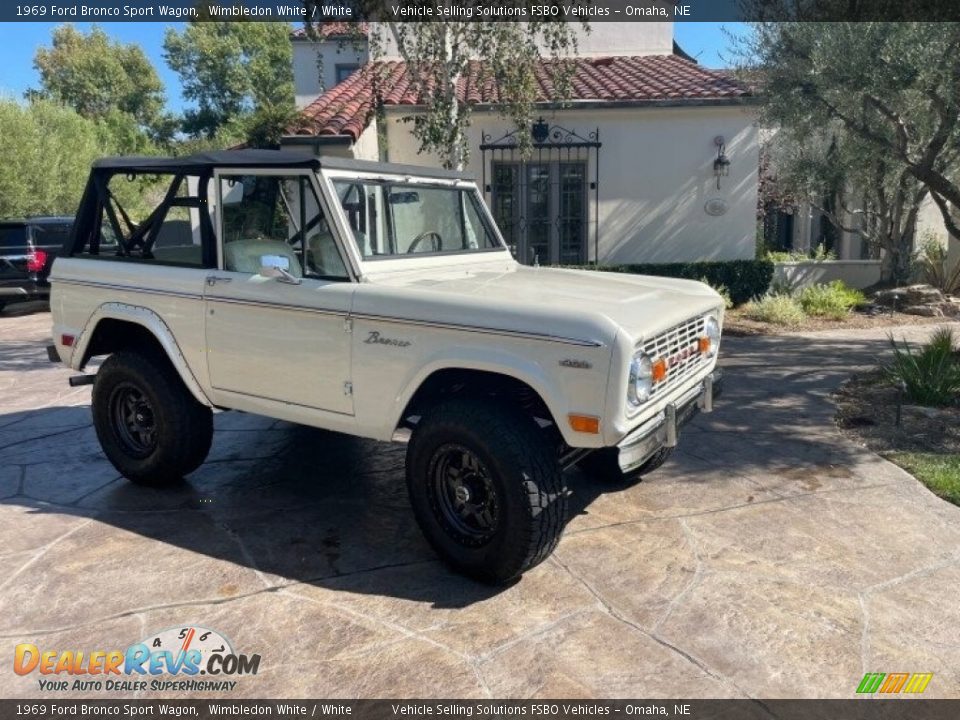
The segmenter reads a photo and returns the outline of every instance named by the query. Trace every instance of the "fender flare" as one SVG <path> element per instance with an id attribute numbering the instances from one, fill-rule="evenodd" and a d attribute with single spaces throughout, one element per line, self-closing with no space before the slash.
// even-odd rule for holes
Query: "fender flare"
<path id="1" fill-rule="evenodd" d="M 456 355 L 439 352 L 425 358 L 416 366 L 415 371 L 405 378 L 395 399 L 395 406 L 389 417 L 391 423 L 384 436 L 390 437 L 402 418 L 404 411 L 416 393 L 428 378 L 437 372 L 445 370 L 474 370 L 505 376 L 528 385 L 540 398 L 549 411 L 556 426 L 565 439 L 572 440 L 573 434 L 563 421 L 569 409 L 557 400 L 566 397 L 561 385 L 549 377 L 540 364 L 520 355 L 493 348 L 460 348 Z"/>
<path id="2" fill-rule="evenodd" d="M 145 328 L 158 341 L 175 370 L 187 388 L 197 401 L 208 407 L 214 407 L 191 370 L 169 327 L 158 314 L 148 308 L 119 302 L 109 302 L 101 305 L 92 313 L 85 326 L 76 339 L 71 357 L 71 366 L 78 371 L 83 358 L 100 322 L 109 319 L 133 323 Z"/>

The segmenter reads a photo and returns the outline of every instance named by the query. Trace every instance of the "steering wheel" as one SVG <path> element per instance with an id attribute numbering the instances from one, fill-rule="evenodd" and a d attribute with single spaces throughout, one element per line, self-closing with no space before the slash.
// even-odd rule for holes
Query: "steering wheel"
<path id="1" fill-rule="evenodd" d="M 418 252 L 419 245 L 429 238 L 431 239 L 431 243 L 430 252 L 439 252 L 442 246 L 442 239 L 438 232 L 434 231 L 424 231 L 415 237 L 408 248 L 407 253 L 411 253 Z"/>

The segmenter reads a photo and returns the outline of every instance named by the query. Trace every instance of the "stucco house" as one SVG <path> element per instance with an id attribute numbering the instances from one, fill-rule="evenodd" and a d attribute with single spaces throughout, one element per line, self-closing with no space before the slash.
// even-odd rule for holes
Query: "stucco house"
<path id="1" fill-rule="evenodd" d="M 504 234 L 520 262 L 546 264 L 597 261 L 604 264 L 753 258 L 755 253 L 759 147 L 752 94 L 728 74 L 700 66 L 675 45 L 671 22 L 655 23 L 596 23 L 589 34 L 581 33 L 571 96 L 563 107 L 550 95 L 547 69 L 543 69 L 538 108 L 541 118 L 532 128 L 517 129 L 497 113 L 497 86 L 477 82 L 480 59 L 458 83 L 459 98 L 473 104 L 473 120 L 468 135 L 471 157 L 465 169 L 477 178 Z M 334 24 L 328 24 L 318 41 L 296 32 L 293 37 L 296 98 L 303 116 L 283 142 L 284 147 L 312 153 L 435 166 L 436 159 L 420 153 L 405 119 L 420 109 L 403 60 L 388 47 L 379 58 L 380 128 L 367 48 Z M 522 158 L 514 145 L 516 132 L 531 132 L 534 142 L 533 157 Z"/>

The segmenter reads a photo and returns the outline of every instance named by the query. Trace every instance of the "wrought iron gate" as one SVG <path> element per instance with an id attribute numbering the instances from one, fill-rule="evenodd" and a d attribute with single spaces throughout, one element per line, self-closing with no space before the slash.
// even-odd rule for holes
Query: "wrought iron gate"
<path id="1" fill-rule="evenodd" d="M 497 223 L 518 261 L 528 264 L 577 264 L 597 259 L 599 242 L 598 212 L 599 180 L 599 128 L 584 136 L 558 125 L 550 125 L 541 118 L 528 130 L 514 130 L 494 141 L 486 132 L 482 136 L 483 187 Z M 521 152 L 519 132 L 531 132 L 532 150 L 525 158 Z M 589 247 L 592 243 L 592 259 Z"/>

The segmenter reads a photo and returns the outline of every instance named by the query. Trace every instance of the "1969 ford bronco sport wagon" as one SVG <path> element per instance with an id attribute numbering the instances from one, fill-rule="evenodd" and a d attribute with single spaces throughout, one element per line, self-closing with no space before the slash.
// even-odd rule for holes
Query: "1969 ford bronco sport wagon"
<path id="1" fill-rule="evenodd" d="M 71 377 L 71 384 L 93 383 L 92 416 L 103 451 L 119 471 L 133 482 L 156 486 L 175 482 L 203 464 L 211 444 L 214 412 L 233 409 L 382 441 L 406 442 L 406 480 L 414 514 L 431 546 L 455 569 L 488 582 L 506 582 L 544 560 L 556 546 L 567 518 L 563 471 L 577 464 L 585 473 L 614 482 L 630 482 L 662 464 L 676 445 L 680 426 L 699 410 L 709 411 L 718 388 L 716 368 L 724 304 L 709 286 L 692 281 L 524 266 L 514 261 L 474 182 L 460 174 L 432 169 L 321 158 L 281 151 L 239 150 L 171 159 L 117 158 L 98 161 L 92 170 L 71 236 L 52 269 L 53 358 L 80 372 L 96 356 L 107 356 L 95 373 Z M 129 206 L 148 197 L 160 198 L 146 217 L 131 218 Z"/>

